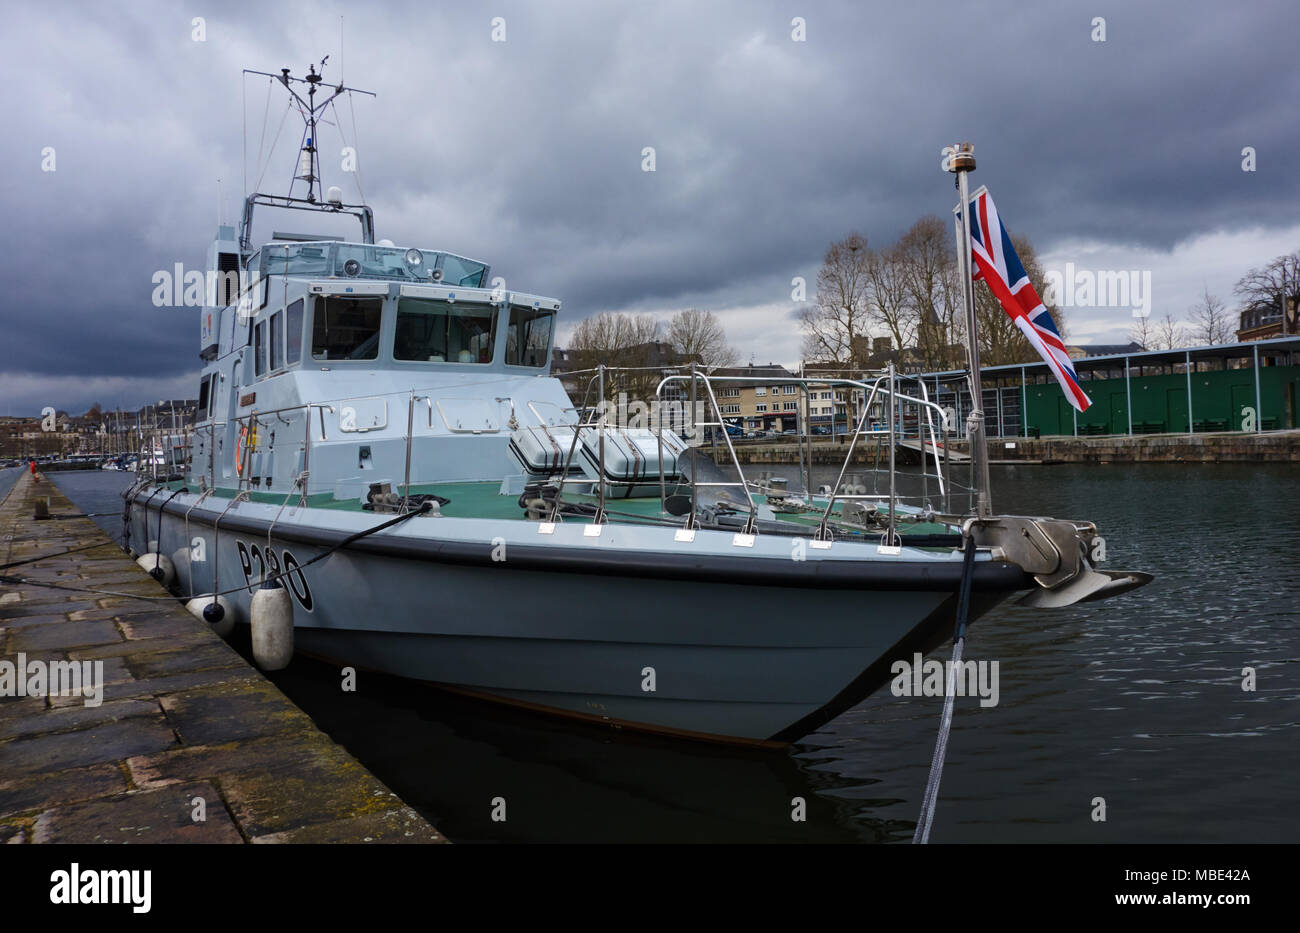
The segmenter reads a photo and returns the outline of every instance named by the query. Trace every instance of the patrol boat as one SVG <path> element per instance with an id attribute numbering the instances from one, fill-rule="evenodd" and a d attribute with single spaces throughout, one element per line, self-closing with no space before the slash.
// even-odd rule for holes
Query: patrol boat
<path id="1" fill-rule="evenodd" d="M 293 651 L 548 713 L 698 738 L 760 744 L 792 742 L 816 729 L 889 681 L 891 663 L 935 646 L 952 632 L 963 576 L 969 584 L 971 620 L 1015 594 L 1046 608 L 1110 596 L 1148 581 L 1146 574 L 1097 571 L 1091 559 L 1097 529 L 1089 522 L 991 515 L 985 488 L 969 515 L 951 506 L 961 493 L 937 463 L 916 503 L 905 501 L 891 454 L 910 423 L 935 450 L 947 439 L 938 407 L 891 372 L 872 380 L 786 379 L 806 398 L 810 385 L 859 391 L 866 401 L 837 482 L 820 497 L 746 481 L 717 401 L 716 378 L 694 366 L 664 375 L 651 402 L 658 415 L 642 426 L 615 422 L 603 400 L 616 373 L 602 365 L 584 376 L 587 398 L 573 400 L 549 369 L 560 301 L 494 283 L 488 262 L 448 251 L 376 241 L 373 212 L 321 184 L 316 119 L 330 99 L 354 89 L 328 86 L 313 66 L 304 78 L 258 72 L 293 95 L 305 120 L 304 141 L 288 195 L 248 194 L 239 228 L 221 225 L 208 250 L 209 300 L 202 313 L 197 422 L 184 445 L 164 442 L 167 464 L 141 457 L 138 480 L 125 494 L 124 534 L 140 561 L 220 631 L 251 624 L 255 656 L 267 668 L 285 665 Z M 356 222 L 354 239 L 278 233 L 258 244 L 251 239 L 254 211 L 269 207 Z M 873 442 L 890 453 L 886 492 L 869 489 L 846 470 L 856 444 Z M 705 438 L 734 472 L 710 475 Z"/>

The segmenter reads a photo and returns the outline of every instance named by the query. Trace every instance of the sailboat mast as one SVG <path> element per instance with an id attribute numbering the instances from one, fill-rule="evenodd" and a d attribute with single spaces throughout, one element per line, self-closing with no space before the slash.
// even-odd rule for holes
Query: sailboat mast
<path id="1" fill-rule="evenodd" d="M 969 209 L 968 173 L 975 170 L 976 162 L 971 143 L 962 143 L 944 150 L 946 169 L 956 174 L 959 202 L 957 214 L 958 260 L 967 330 L 968 375 L 972 404 L 968 425 L 973 484 L 976 490 L 976 517 L 989 518 L 992 513 L 988 451 L 985 438 L 978 330 L 974 301 L 974 290 L 971 266 L 971 234 Z"/>

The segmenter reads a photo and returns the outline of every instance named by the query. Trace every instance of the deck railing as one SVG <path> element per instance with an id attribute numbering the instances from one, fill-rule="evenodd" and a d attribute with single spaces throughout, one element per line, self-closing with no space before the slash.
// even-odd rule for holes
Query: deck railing
<path id="1" fill-rule="evenodd" d="M 944 461 L 939 461 L 939 451 L 947 452 L 948 424 L 943 410 L 929 399 L 925 385 L 918 380 L 921 398 L 899 392 L 899 382 L 915 377 L 900 376 L 893 369 L 871 381 L 821 376 L 792 377 L 711 375 L 692 366 L 690 372 L 666 376 L 659 384 L 657 396 L 670 384 L 688 384 L 693 402 L 697 395 L 697 386 L 702 386 L 710 407 L 705 427 L 714 428 L 713 437 L 720 432 L 726 443 L 728 457 L 740 483 L 696 483 L 692 476 L 692 487 L 741 486 L 746 490 L 750 516 L 746 530 L 752 532 L 757 512 L 755 499 L 756 485 L 747 480 L 714 392 L 714 383 L 733 383 L 798 385 L 803 395 L 804 407 L 797 412 L 800 466 L 803 470 L 804 445 L 808 445 L 808 471 L 805 475 L 805 494 L 811 503 L 812 436 L 808 416 L 811 385 L 820 389 L 849 388 L 862 391 L 865 399 L 834 484 L 825 491 L 827 501 L 818 524 L 817 539 L 828 539 L 830 519 L 837 502 L 881 499 L 879 491 L 874 493 L 842 491 L 860 437 L 877 437 L 877 475 L 882 450 L 888 451 L 888 468 L 883 472 L 888 482 L 888 533 L 891 544 L 895 540 L 899 501 L 910 498 L 898 492 L 896 454 L 898 443 L 906 437 L 904 411 L 908 407 L 915 407 L 921 460 L 921 506 L 931 510 L 929 483 L 934 479 L 946 513 L 950 512 L 951 484 Z M 884 427 L 869 426 L 877 398 L 888 401 Z M 928 470 L 931 457 L 936 461 L 935 472 Z M 692 515 L 696 510 L 696 495 L 692 493 Z"/>
<path id="2" fill-rule="evenodd" d="M 933 514 L 932 483 L 946 515 L 953 515 L 949 453 L 950 423 L 943 409 L 931 400 L 923 380 L 890 370 L 872 380 L 819 376 L 738 376 L 707 373 L 698 366 L 662 377 L 662 369 L 599 366 L 565 375 L 590 375 L 580 406 L 559 409 L 574 416 L 573 423 L 560 423 L 542 415 L 531 402 L 528 407 L 557 450 L 564 439 L 569 444 L 558 476 L 551 479 L 557 490 L 548 516 L 553 523 L 563 516 L 565 487 L 582 483 L 596 500 L 593 523 L 603 524 L 609 515 L 607 498 L 606 437 L 609 431 L 626 431 L 627 425 L 610 424 L 608 404 L 590 405 L 593 394 L 605 401 L 611 380 L 626 372 L 660 376 L 654 390 L 658 415 L 648 422 L 658 447 L 657 479 L 662 514 L 683 517 L 686 531 L 699 527 L 701 491 L 726 488 L 744 490 L 746 513 L 740 534 L 753 535 L 759 530 L 759 496 L 771 490 L 747 477 L 718 398 L 718 384 L 796 385 L 801 405 L 795 412 L 797 450 L 804 489 L 802 496 L 785 496 L 788 506 L 809 514 L 819 513 L 814 539 L 830 540 L 836 505 L 874 500 L 887 510 L 882 522 L 886 543 L 896 546 L 899 505 L 915 499 L 922 513 Z M 254 457 L 262 449 L 268 428 L 294 425 L 302 416 L 302 439 L 287 444 L 293 458 L 301 450 L 301 467 L 286 494 L 298 491 L 300 504 L 307 504 L 314 443 L 330 441 L 324 414 L 336 412 L 335 405 L 310 402 L 263 411 L 254 410 L 227 421 L 215 421 L 179 431 L 151 432 L 136 469 L 154 479 L 194 476 L 195 439 L 206 441 L 207 475 L 198 477 L 201 487 L 218 488 L 216 445 L 232 423 L 238 427 L 234 484 L 238 493 L 251 491 L 270 475 L 253 477 Z M 814 443 L 810 417 L 815 388 L 819 391 L 845 389 L 857 395 L 862 404 L 833 483 L 814 491 L 811 480 Z M 665 402 L 689 401 L 690 433 L 705 431 L 713 444 L 713 460 L 728 465 L 736 478 L 703 479 L 698 475 L 697 456 L 689 456 L 689 510 L 680 494 L 672 509 L 665 464 L 664 433 L 679 426 L 664 417 Z M 412 390 L 408 397 L 400 510 L 405 512 L 410 502 L 417 408 L 422 404 L 427 408 L 427 429 L 434 426 L 434 398 Z M 921 459 L 920 471 L 906 474 L 920 483 L 919 496 L 901 493 L 896 451 L 903 442 L 915 443 Z M 862 440 L 875 440 L 874 484 L 870 492 L 850 468 Z M 574 457 L 584 440 L 594 448 L 597 478 L 573 476 Z M 519 427 L 514 399 L 507 397 L 494 400 L 510 404 L 509 428 Z M 673 475 L 674 493 L 681 491 L 684 471 L 680 459 Z M 900 390 L 909 380 L 918 384 L 916 396 Z M 556 438 L 555 429 L 569 429 L 568 439 Z M 825 499 L 824 506 L 813 501 L 814 492 Z M 841 521 L 852 517 L 841 508 Z"/>

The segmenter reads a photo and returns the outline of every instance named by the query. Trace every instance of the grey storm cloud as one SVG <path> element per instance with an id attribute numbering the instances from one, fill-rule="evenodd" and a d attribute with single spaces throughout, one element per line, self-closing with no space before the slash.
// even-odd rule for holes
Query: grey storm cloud
<path id="1" fill-rule="evenodd" d="M 152 306 L 154 271 L 201 266 L 220 211 L 232 223 L 240 208 L 245 151 L 250 175 L 284 113 L 284 95 L 259 78 L 240 79 L 240 68 L 302 71 L 329 53 L 325 76 L 379 93 L 344 102 L 322 130 L 326 184 L 353 185 L 327 157 L 347 140 L 357 142 L 366 198 L 376 209 L 378 236 L 484 258 L 511 287 L 562 298 L 569 321 L 611 308 L 778 304 L 787 299 L 792 275 L 812 276 L 828 243 L 855 229 L 884 244 L 926 213 L 948 214 L 954 194 L 938 163 L 943 144 L 969 139 L 1009 226 L 1045 249 L 1066 238 L 1165 250 L 1198 233 L 1296 223 L 1299 71 L 1290 65 L 1300 12 L 1286 0 L 1229 8 L 1217 3 L 1102 4 L 736 3 L 499 3 L 480 5 L 278 3 L 41 5 L 10 10 L 0 55 L 10 105 L 0 146 L 5 223 L 0 226 L 0 265 L 4 272 L 0 374 L 31 379 L 124 379 L 122 404 L 137 405 L 166 378 L 184 384 L 197 369 L 198 312 Z M 261 188 L 282 192 L 291 171 L 301 125 L 290 113 Z M 1258 172 L 1241 172 L 1241 149 L 1258 152 Z M 1092 18 L 1106 17 L 1106 42 L 1092 42 Z M 506 42 L 492 42 L 493 16 L 506 20 Z M 55 149 L 57 171 L 40 171 L 44 148 Z M 795 16 L 806 20 L 806 42 L 791 41 Z M 656 172 L 640 169 L 646 146 L 655 147 Z M 204 17 L 206 41 L 192 41 L 193 17 Z M 89 388 L 70 408 L 97 400 Z"/>

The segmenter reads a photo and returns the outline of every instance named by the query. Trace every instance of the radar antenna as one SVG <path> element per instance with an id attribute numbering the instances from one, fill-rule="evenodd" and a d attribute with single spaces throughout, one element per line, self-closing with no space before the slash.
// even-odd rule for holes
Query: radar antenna
<path id="1" fill-rule="evenodd" d="M 364 242 L 373 243 L 373 213 L 365 204 L 346 205 L 339 200 L 326 200 L 322 186 L 317 129 L 321 113 L 342 94 L 363 94 L 373 97 L 377 96 L 374 92 L 347 86 L 341 82 L 335 86 L 325 84 L 323 73 L 329 58 L 326 54 L 318 65 L 309 64 L 306 77 L 294 77 L 286 66 L 279 74 L 245 69 L 243 75 L 261 75 L 279 82 L 290 94 L 304 123 L 301 145 L 294 173 L 291 177 L 287 195 L 273 195 L 256 192 L 247 195 L 240 234 L 240 248 L 246 252 L 250 247 L 251 223 L 254 205 L 259 204 L 286 208 L 357 214 L 362 224 Z M 295 187 L 300 181 L 306 186 L 305 196 L 295 196 Z M 323 90 L 327 95 L 318 103 L 316 99 L 317 93 Z M 303 95 L 299 86 L 305 86 L 305 100 Z"/>

